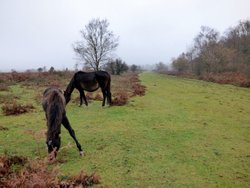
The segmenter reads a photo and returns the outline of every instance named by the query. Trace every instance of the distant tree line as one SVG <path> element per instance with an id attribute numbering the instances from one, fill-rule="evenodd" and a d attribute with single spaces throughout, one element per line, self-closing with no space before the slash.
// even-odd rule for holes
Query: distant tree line
<path id="1" fill-rule="evenodd" d="M 114 59 L 116 60 L 111 60 L 111 61 L 105 64 L 104 69 L 106 71 L 113 75 L 121 75 L 121 74 L 129 71 L 132 72 L 136 72 L 141 71 L 141 67 L 133 64 L 133 65 L 130 66 L 125 63 L 127 62 L 125 62 L 120 59 Z"/>
<path id="2" fill-rule="evenodd" d="M 202 26 L 199 34 L 194 38 L 194 42 L 191 48 L 177 57 L 173 59 L 171 64 L 173 71 L 179 74 L 192 74 L 198 76 L 203 76 L 209 74 L 218 74 L 228 72 L 237 72 L 245 75 L 249 80 L 250 76 L 250 20 L 240 21 L 238 25 L 234 27 L 227 29 L 224 35 L 220 37 L 220 33 L 214 29 L 210 28 L 211 27 Z"/>

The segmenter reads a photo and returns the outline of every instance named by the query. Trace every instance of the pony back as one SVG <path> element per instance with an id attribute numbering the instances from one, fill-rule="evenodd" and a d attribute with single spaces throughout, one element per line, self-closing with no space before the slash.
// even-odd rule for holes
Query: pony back
<path id="1" fill-rule="evenodd" d="M 56 88 L 49 88 L 45 90 L 43 97 L 43 107 L 46 114 L 48 131 L 48 138 L 54 137 L 56 135 L 60 134 L 60 128 L 62 121 L 63 116 L 65 113 L 65 99 L 63 95 L 62 91 Z"/>

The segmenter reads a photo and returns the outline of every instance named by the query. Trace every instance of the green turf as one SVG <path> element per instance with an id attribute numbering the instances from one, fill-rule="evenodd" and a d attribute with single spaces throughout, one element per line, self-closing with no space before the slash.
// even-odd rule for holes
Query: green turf
<path id="1" fill-rule="evenodd" d="M 147 88 L 145 96 L 132 98 L 128 105 L 120 107 L 101 107 L 101 102 L 90 103 L 88 107 L 79 107 L 71 102 L 67 107 L 67 114 L 79 140 L 86 152 L 86 156 L 80 158 L 72 138 L 68 134 L 65 129 L 62 129 L 62 147 L 57 158 L 64 162 L 56 165 L 62 176 L 77 175 L 81 169 L 90 173 L 96 171 L 101 177 L 102 185 L 110 187 L 250 187 L 250 90 L 229 85 L 221 85 L 200 81 L 150 73 L 143 73 L 139 77 Z M 0 154 L 6 153 L 14 155 L 23 155 L 35 158 L 41 158 L 46 157 L 46 152 L 44 131 L 46 129 L 44 116 L 40 104 L 35 101 L 36 92 L 43 89 L 26 88 L 16 85 L 11 87 L 8 93 L 19 97 L 18 102 L 25 104 L 30 102 L 37 107 L 32 113 L 16 116 L 4 116 L 0 113 L 0 125 L 10 130 L 0 131 Z M 6 91 L 0 93 L 4 96 Z M 76 91 L 73 95 L 79 95 Z"/>

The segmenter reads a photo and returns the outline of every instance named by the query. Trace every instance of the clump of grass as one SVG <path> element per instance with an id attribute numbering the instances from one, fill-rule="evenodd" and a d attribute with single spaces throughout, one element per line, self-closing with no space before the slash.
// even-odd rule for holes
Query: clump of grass
<path id="1" fill-rule="evenodd" d="M 0 126 L 0 131 L 5 131 L 9 130 L 9 129 L 1 125 Z"/>
<path id="2" fill-rule="evenodd" d="M 4 114 L 5 115 L 7 116 L 12 115 L 16 115 L 25 113 L 30 111 L 35 108 L 34 107 L 34 106 L 30 104 L 25 105 L 17 104 L 17 103 L 15 100 L 11 103 L 6 103 L 2 106 L 2 110 Z"/>

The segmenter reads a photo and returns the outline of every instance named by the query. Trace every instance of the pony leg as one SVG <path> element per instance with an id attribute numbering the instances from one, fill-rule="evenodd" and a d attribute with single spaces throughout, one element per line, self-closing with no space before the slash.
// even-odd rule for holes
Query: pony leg
<path id="1" fill-rule="evenodd" d="M 78 106 L 82 106 L 82 102 L 83 104 L 82 100 L 83 94 L 81 90 L 79 89 L 78 89 L 80 96 L 80 105 Z"/>
<path id="2" fill-rule="evenodd" d="M 82 91 L 82 96 L 85 102 L 85 105 L 88 106 L 88 104 L 84 91 Z"/>
<path id="3" fill-rule="evenodd" d="M 107 100 L 110 106 L 111 104 L 112 106 L 112 96 L 110 90 L 107 90 Z"/>
<path id="4" fill-rule="evenodd" d="M 110 88 L 111 82 L 110 84 L 111 80 L 109 78 L 108 84 L 106 88 L 107 98 L 107 102 L 108 100 L 109 105 L 112 105 L 112 100 L 111 87 Z"/>
<path id="5" fill-rule="evenodd" d="M 107 95 L 105 90 L 102 90 L 103 98 L 102 106 L 105 106 L 106 95 Z"/>
<path id="6" fill-rule="evenodd" d="M 81 146 L 78 141 L 75 135 L 75 133 L 68 120 L 67 116 L 65 115 L 62 121 L 63 126 L 67 129 L 69 133 L 74 140 L 76 144 L 81 156 L 85 153 L 83 151 L 81 147 Z"/>

